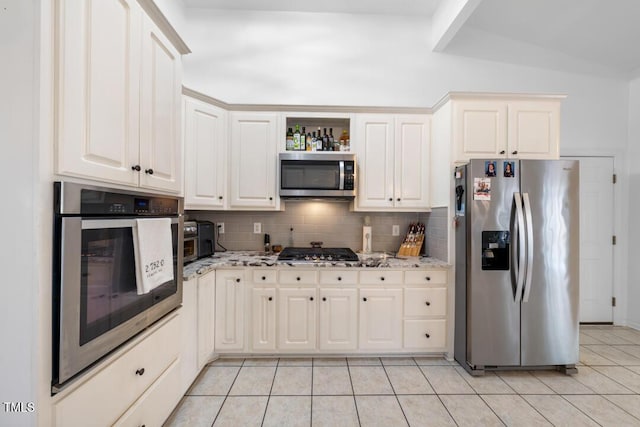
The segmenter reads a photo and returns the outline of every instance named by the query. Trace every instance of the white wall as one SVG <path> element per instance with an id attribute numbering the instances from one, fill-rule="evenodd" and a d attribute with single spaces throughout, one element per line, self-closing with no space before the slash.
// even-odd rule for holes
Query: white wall
<path id="1" fill-rule="evenodd" d="M 638 220 L 640 208 L 640 105 L 640 77 L 629 83 L 629 146 L 628 155 L 629 175 L 628 208 L 629 216 L 628 238 L 630 242 L 628 251 L 629 257 L 628 282 L 628 313 L 629 325 L 640 329 L 640 262 L 640 245 L 636 244 L 640 241 L 640 224 Z"/>
<path id="2" fill-rule="evenodd" d="M 38 176 L 37 165 L 34 161 L 38 134 L 37 129 L 37 103 L 38 90 L 36 70 L 37 62 L 39 1 L 13 1 L 1 0 L 0 5 L 0 57 L 4 59 L 0 72 L 0 142 L 2 152 L 0 174 L 2 185 L 3 207 L 1 211 L 0 258 L 2 296 L 0 300 L 0 336 L 2 348 L 0 352 L 0 425 L 33 425 L 36 421 L 35 413 L 7 413 L 2 402 L 37 402 L 39 371 L 33 369 L 33 361 L 38 355 L 38 299 L 39 291 L 37 283 L 38 270 L 36 229 L 34 223 L 37 204 L 34 192 Z"/>

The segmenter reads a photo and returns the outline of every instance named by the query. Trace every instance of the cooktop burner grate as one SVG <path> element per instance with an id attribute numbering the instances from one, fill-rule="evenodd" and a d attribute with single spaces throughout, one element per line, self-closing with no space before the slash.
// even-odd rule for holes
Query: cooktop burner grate
<path id="1" fill-rule="evenodd" d="M 278 257 L 278 261 L 344 261 L 355 262 L 359 261 L 358 256 L 349 248 L 319 248 L 297 247 L 287 247 L 282 250 Z"/>

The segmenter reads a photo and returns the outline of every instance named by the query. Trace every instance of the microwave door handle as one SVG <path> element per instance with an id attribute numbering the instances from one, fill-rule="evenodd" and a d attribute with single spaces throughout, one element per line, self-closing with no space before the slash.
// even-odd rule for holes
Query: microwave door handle
<path id="1" fill-rule="evenodd" d="M 344 182 L 345 178 L 344 167 L 344 161 L 339 161 L 339 190 L 344 190 Z"/>

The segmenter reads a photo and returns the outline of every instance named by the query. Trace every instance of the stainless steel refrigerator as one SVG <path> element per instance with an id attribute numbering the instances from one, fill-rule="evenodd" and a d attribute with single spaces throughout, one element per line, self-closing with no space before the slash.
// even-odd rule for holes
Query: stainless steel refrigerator
<path id="1" fill-rule="evenodd" d="M 521 367 L 553 367 L 569 373 L 576 373 L 575 365 L 579 359 L 579 326 L 578 321 L 579 279 L 579 170 L 577 161 L 543 160 L 486 159 L 473 161 L 455 169 L 456 256 L 455 329 L 454 357 L 472 375 L 482 375 L 486 369 L 517 369 Z"/>

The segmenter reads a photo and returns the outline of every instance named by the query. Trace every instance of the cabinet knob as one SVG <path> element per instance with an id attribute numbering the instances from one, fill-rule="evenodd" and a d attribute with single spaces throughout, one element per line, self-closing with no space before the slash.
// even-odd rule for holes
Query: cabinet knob
<path id="1" fill-rule="evenodd" d="M 505 154 L 506 152 L 507 151 L 504 150 L 500 151 L 499 155 L 500 154 Z"/>
<path id="2" fill-rule="evenodd" d="M 426 338 L 429 339 L 430 338 L 430 334 L 429 333 L 425 333 Z"/>
<path id="3" fill-rule="evenodd" d="M 385 279 L 385 277 L 383 276 L 379 279 L 382 281 L 386 280 Z"/>
<path id="4" fill-rule="evenodd" d="M 326 301 L 326 297 L 324 297 L 323 296 L 322 301 Z"/>
<path id="5" fill-rule="evenodd" d="M 431 279 L 430 276 L 426 276 L 425 280 L 426 279 L 428 281 L 432 280 Z"/>
<path id="6" fill-rule="evenodd" d="M 517 149 L 516 151 L 513 151 L 512 153 L 513 155 L 517 155 L 518 153 Z"/>
<path id="7" fill-rule="evenodd" d="M 135 371 L 136 375 L 142 376 L 143 374 L 144 376 L 145 370 L 144 368 L 143 368 L 141 368 Z"/>
<path id="8" fill-rule="evenodd" d="M 273 199 L 273 197 L 269 197 L 269 200 L 272 201 Z"/>
<path id="9" fill-rule="evenodd" d="M 400 198 L 395 199 L 399 202 L 400 200 L 401 202 L 401 198 Z"/>
<path id="10" fill-rule="evenodd" d="M 263 276 L 262 275 L 261 280 L 265 281 L 267 279 L 265 278 L 267 277 Z"/>
<path id="11" fill-rule="evenodd" d="M 220 196 L 218 197 L 220 201 L 221 200 L 223 199 L 223 196 Z"/>
<path id="12" fill-rule="evenodd" d="M 365 297 L 363 297 L 363 301 L 366 302 L 367 300 L 367 298 Z"/>
<path id="13" fill-rule="evenodd" d="M 430 302 L 428 301 L 426 301 L 426 306 L 430 306 Z"/>
<path id="14" fill-rule="evenodd" d="M 302 279 L 300 277 L 296 277 L 296 280 L 299 281 Z"/>
<path id="15" fill-rule="evenodd" d="M 389 201 L 391 202 L 394 200 L 391 198 L 389 198 Z"/>
<path id="16" fill-rule="evenodd" d="M 337 277 L 337 280 L 340 281 L 342 280 L 342 277 L 338 276 L 340 277 Z"/>
<path id="17" fill-rule="evenodd" d="M 237 284 L 238 282 L 239 284 L 241 279 L 240 278 L 236 278 L 235 282 L 236 280 Z"/>
<path id="18" fill-rule="evenodd" d="M 268 301 L 272 301 L 273 299 L 273 297 L 268 297 Z"/>
<path id="19" fill-rule="evenodd" d="M 145 173 L 151 175 L 153 175 L 154 172 L 153 169 L 149 168 L 151 169 L 145 169 Z"/>
<path id="20" fill-rule="evenodd" d="M 139 172 L 141 169 L 140 165 L 135 165 L 131 167 L 132 170 L 137 171 Z"/>
<path id="21" fill-rule="evenodd" d="M 310 301 L 314 301 L 314 297 L 310 297 L 309 299 Z"/>

